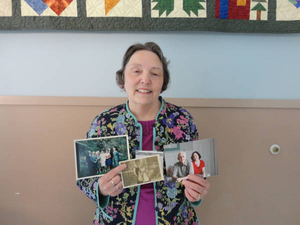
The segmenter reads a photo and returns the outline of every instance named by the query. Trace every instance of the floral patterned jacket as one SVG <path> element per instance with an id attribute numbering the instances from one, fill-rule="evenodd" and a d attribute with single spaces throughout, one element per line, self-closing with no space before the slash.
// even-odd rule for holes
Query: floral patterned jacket
<path id="1" fill-rule="evenodd" d="M 100 197 L 98 193 L 98 184 L 99 178 L 89 178 L 76 182 L 80 189 L 91 199 L 96 203 L 97 207 L 94 219 L 94 225 L 111 224 L 135 224 L 135 220 L 140 190 L 140 186 L 133 187 L 124 189 L 120 195 L 113 197 Z M 165 225 L 170 224 L 180 224 L 193 225 L 200 224 L 193 206 L 199 206 L 201 201 L 192 203 L 187 200 L 184 194 L 184 187 L 180 182 L 176 183 L 170 183 L 166 180 L 153 183 L 154 185 L 156 220 L 156 224 L 161 224 Z M 163 151 L 163 146 L 167 144 L 191 141 L 198 139 L 198 133 L 193 119 L 189 112 L 182 108 L 166 102 L 160 97 L 162 105 L 160 110 L 156 117 L 155 126 L 153 130 L 153 148 L 159 151 Z M 95 118 L 87 134 L 87 138 L 123 135 L 128 135 L 130 154 L 133 159 L 135 156 L 135 150 L 142 150 L 142 127 L 133 114 L 129 110 L 128 103 L 120 105 L 104 111 Z"/>

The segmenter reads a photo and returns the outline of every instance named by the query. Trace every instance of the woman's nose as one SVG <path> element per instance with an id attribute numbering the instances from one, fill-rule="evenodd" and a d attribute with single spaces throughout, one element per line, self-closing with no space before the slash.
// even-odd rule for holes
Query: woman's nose
<path id="1" fill-rule="evenodd" d="M 141 76 L 141 78 L 140 82 L 145 84 L 149 84 L 150 82 L 150 74 L 147 72 L 143 72 Z"/>

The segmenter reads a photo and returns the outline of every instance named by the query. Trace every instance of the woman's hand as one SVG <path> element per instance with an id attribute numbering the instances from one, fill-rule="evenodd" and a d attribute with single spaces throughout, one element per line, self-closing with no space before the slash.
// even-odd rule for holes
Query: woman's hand
<path id="1" fill-rule="evenodd" d="M 204 197 L 208 192 L 208 190 L 210 186 L 209 182 L 205 179 L 203 179 L 203 178 L 193 174 L 190 174 L 186 177 L 189 179 L 186 179 L 182 180 L 182 183 L 185 187 L 185 195 L 187 199 L 191 202 L 195 202 L 198 201 Z"/>
<path id="2" fill-rule="evenodd" d="M 122 164 L 115 168 L 110 171 L 104 175 L 99 179 L 99 190 L 101 195 L 106 196 L 108 195 L 113 196 L 119 195 L 123 190 L 123 186 L 120 174 L 119 173 L 127 168 L 125 164 Z"/>

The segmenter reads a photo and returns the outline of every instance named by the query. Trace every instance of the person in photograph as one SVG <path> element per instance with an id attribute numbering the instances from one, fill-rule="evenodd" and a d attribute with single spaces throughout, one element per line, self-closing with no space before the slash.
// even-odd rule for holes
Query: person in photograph
<path id="1" fill-rule="evenodd" d="M 106 154 L 102 149 L 100 156 L 101 167 L 101 171 L 102 173 L 106 172 Z"/>
<path id="2" fill-rule="evenodd" d="M 108 172 L 111 168 L 112 161 L 111 160 L 110 148 L 109 147 L 106 151 L 106 164 L 107 170 Z"/>
<path id="3" fill-rule="evenodd" d="M 139 160 L 136 161 L 136 166 L 134 168 L 134 173 L 137 179 L 137 183 L 143 183 L 150 182 L 150 179 L 147 173 L 148 171 L 147 167 L 139 162 L 142 162 Z"/>
<path id="4" fill-rule="evenodd" d="M 108 148 L 110 152 L 111 158 L 111 168 L 113 168 L 114 167 L 113 162 L 113 149 L 112 148 Z"/>
<path id="5" fill-rule="evenodd" d="M 128 135 L 130 159 L 134 159 L 136 150 L 150 150 L 164 151 L 164 145 L 193 141 L 198 139 L 198 132 L 193 118 L 187 110 L 165 101 L 160 95 L 167 89 L 170 77 L 168 67 L 168 62 L 157 44 L 152 42 L 148 42 L 144 44 L 134 44 L 128 48 L 123 58 L 122 67 L 116 74 L 117 85 L 126 92 L 128 99 L 126 103 L 105 110 L 94 118 L 86 137 L 91 138 L 104 137 L 116 135 Z M 199 223 L 194 207 L 200 205 L 203 197 L 207 194 L 210 185 L 208 181 L 193 174 L 189 174 L 187 179 L 180 182 L 168 182 L 168 180 L 131 187 L 124 189 L 120 174 L 126 167 L 125 162 L 100 177 L 90 178 L 79 180 L 77 184 L 84 194 L 95 202 L 97 206 L 93 224 L 133 224 L 139 225 L 168 224 L 182 224 L 193 225 Z"/>
<path id="6" fill-rule="evenodd" d="M 100 151 L 98 151 L 96 152 L 97 160 L 97 172 L 96 170 L 97 174 L 101 173 L 101 165 L 100 158 L 101 160 L 100 155 Z"/>
<path id="7" fill-rule="evenodd" d="M 192 154 L 191 158 L 193 165 L 194 170 L 194 174 L 198 174 L 203 177 L 206 177 L 205 168 L 205 163 L 202 159 L 201 161 L 201 156 L 199 152 L 195 151 Z"/>
<path id="8" fill-rule="evenodd" d="M 113 148 L 113 163 L 114 167 L 120 166 L 119 165 L 119 154 L 118 150 L 114 147 Z"/>
<path id="9" fill-rule="evenodd" d="M 93 162 L 91 160 L 91 155 L 92 155 L 91 151 L 88 151 L 86 157 L 86 162 L 87 162 L 89 174 L 88 172 L 89 176 L 92 172 L 93 174 Z"/>
<path id="10" fill-rule="evenodd" d="M 96 175 L 97 171 L 97 162 L 98 162 L 96 153 L 94 152 L 96 151 L 93 151 L 90 157 L 90 159 L 92 163 L 92 175 Z"/>
<path id="11" fill-rule="evenodd" d="M 186 179 L 189 174 L 194 174 L 194 171 L 192 163 L 188 160 L 187 161 L 186 152 L 184 151 L 182 151 L 178 153 L 178 158 L 177 156 L 178 161 L 173 166 L 173 173 L 172 177 L 174 181 L 179 182 L 180 182 L 184 179 Z"/>

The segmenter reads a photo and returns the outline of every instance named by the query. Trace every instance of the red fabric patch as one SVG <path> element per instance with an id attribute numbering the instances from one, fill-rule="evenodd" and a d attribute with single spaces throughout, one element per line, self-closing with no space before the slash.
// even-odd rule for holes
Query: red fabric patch
<path id="1" fill-rule="evenodd" d="M 47 4 L 58 16 L 68 7 L 73 0 L 43 0 L 43 2 Z"/>
<path id="2" fill-rule="evenodd" d="M 220 0 L 215 0 L 215 18 L 219 18 L 220 16 Z"/>
<path id="3" fill-rule="evenodd" d="M 246 5 L 244 6 L 237 6 L 237 0 L 229 0 L 228 18 L 229 19 L 242 19 L 249 20 L 250 14 L 250 0 L 246 0 Z"/>

